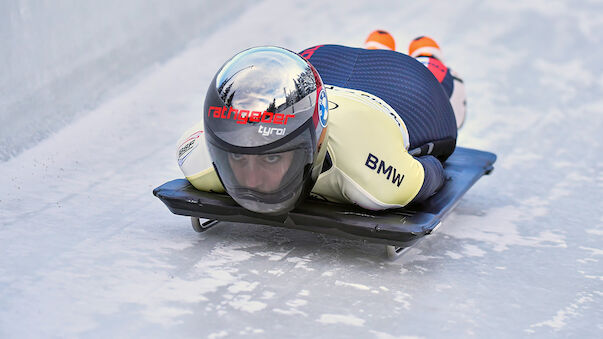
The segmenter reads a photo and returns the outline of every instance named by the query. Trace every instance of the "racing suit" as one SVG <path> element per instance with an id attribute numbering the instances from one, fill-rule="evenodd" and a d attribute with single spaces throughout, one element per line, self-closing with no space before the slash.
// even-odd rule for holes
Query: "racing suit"
<path id="1" fill-rule="evenodd" d="M 313 197 L 335 202 L 356 204 L 371 211 L 402 207 L 410 203 L 425 200 L 438 191 L 445 181 L 442 163 L 454 150 L 456 142 L 459 112 L 464 116 L 464 91 L 462 80 L 435 57 L 421 56 L 416 59 L 404 54 L 387 50 L 371 50 L 335 45 L 320 45 L 302 51 L 300 55 L 308 60 L 318 71 L 326 88 L 329 107 L 329 136 L 327 142 L 327 154 L 322 171 L 311 193 Z M 186 158 L 179 157 L 179 165 L 187 179 L 198 189 L 205 191 L 225 192 L 207 154 L 202 127 L 200 122 L 183 135 L 178 143 L 179 155 L 187 154 Z"/>

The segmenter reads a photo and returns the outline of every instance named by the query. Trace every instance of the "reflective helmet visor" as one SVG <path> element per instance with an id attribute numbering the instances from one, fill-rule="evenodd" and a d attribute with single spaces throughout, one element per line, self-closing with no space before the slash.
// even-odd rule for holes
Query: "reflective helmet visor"
<path id="1" fill-rule="evenodd" d="M 234 151 L 226 150 L 211 142 L 207 144 L 210 154 L 226 190 L 235 201 L 249 210 L 261 213 L 278 214 L 293 209 L 303 191 L 304 183 L 308 177 L 313 163 L 312 138 L 310 131 L 306 131 L 287 143 L 272 149 L 268 149 L 259 153 L 255 150 L 250 154 L 243 148 Z"/>

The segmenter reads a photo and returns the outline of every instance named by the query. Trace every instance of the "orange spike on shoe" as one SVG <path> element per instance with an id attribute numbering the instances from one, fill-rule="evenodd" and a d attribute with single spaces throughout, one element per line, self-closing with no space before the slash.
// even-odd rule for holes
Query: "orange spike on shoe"
<path id="1" fill-rule="evenodd" d="M 364 48 L 369 49 L 378 49 L 395 50 L 395 41 L 392 35 L 386 31 L 382 30 L 376 30 L 371 32 L 365 41 Z"/>
<path id="2" fill-rule="evenodd" d="M 437 59 L 442 60 L 442 53 L 439 46 L 432 38 L 425 36 L 421 36 L 416 38 L 410 43 L 408 51 L 408 55 L 413 57 L 424 56 L 434 57 Z"/>

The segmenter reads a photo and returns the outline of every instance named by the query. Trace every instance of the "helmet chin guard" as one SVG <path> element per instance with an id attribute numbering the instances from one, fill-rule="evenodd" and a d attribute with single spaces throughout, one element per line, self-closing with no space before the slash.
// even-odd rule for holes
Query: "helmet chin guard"
<path id="1" fill-rule="evenodd" d="M 326 152 L 325 140 L 327 135 L 328 103 L 320 77 L 312 65 L 296 53 L 279 47 L 255 47 L 239 53 L 226 62 L 217 73 L 207 91 L 204 108 L 204 122 L 207 145 L 217 173 L 226 191 L 242 206 L 255 212 L 271 214 L 282 214 L 291 210 L 305 198 L 313 186 L 320 172 Z"/>

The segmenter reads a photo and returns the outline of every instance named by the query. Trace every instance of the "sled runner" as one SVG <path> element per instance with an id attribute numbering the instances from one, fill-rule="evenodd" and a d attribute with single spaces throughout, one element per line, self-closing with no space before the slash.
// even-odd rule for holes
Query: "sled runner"
<path id="1" fill-rule="evenodd" d="M 258 224 L 299 229 L 360 239 L 385 244 L 388 256 L 396 258 L 407 248 L 426 235 L 435 231 L 443 219 L 456 205 L 465 192 L 482 176 L 491 172 L 496 158 L 496 154 L 472 149 L 458 147 L 444 164 L 446 182 L 441 190 L 424 202 L 407 206 L 403 208 L 380 211 L 370 211 L 352 205 L 338 204 L 309 198 L 296 209 L 282 216 L 269 216 L 249 211 L 240 206 L 226 194 L 203 192 L 196 189 L 185 179 L 177 179 L 166 183 L 156 188 L 153 192 L 174 214 L 191 217 L 193 228 L 198 232 L 203 232 L 221 221 Z M 199 218 L 209 219 L 203 222 Z"/>

